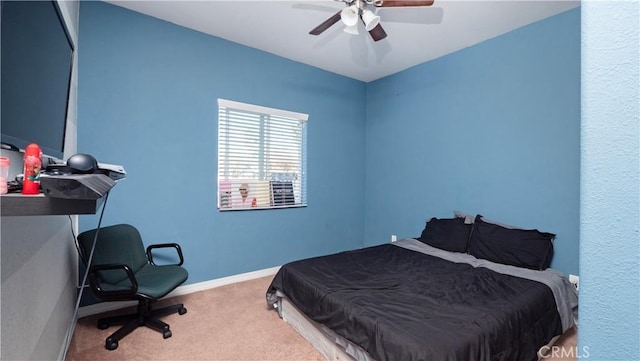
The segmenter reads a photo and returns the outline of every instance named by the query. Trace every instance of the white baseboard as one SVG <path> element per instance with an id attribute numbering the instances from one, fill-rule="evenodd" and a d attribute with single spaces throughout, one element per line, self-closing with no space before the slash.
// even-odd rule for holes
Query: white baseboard
<path id="1" fill-rule="evenodd" d="M 277 266 L 271 268 L 255 271 L 245 273 L 202 282 L 181 286 L 177 288 L 166 296 L 165 298 L 183 295 L 236 283 L 264 277 L 268 276 L 275 275 L 281 266 Z M 78 308 L 78 318 L 84 317 L 136 305 L 137 301 L 124 301 L 120 302 L 103 302 Z"/>

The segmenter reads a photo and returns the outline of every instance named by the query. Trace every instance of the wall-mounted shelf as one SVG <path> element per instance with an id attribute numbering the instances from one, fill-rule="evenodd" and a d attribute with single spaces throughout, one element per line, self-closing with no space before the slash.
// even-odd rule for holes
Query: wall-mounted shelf
<path id="1" fill-rule="evenodd" d="M 84 175 L 76 175 L 42 176 L 40 180 L 43 193 L 35 195 L 24 195 L 20 193 L 3 194 L 0 200 L 1 216 L 62 215 L 83 214 L 95 214 L 103 202 L 106 194 L 117 183 L 109 177 L 103 174 L 88 174 Z"/>
<path id="2" fill-rule="evenodd" d="M 79 199 L 69 199 L 49 197 L 43 194 L 35 195 L 23 195 L 18 193 L 2 195 L 0 200 L 1 216 L 23 216 L 46 215 L 60 215 L 83 214 L 95 214 L 103 202 L 105 197 L 91 200 Z"/>

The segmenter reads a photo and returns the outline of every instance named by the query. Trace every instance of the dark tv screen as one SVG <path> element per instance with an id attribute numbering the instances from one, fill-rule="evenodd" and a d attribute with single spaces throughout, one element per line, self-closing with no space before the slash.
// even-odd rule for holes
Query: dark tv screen
<path id="1" fill-rule="evenodd" d="M 55 1 L 1 1 L 1 116 L 0 121 L 1 141 L 23 149 L 30 143 L 37 143 L 45 154 L 59 159 L 63 159 L 68 101 L 74 48 L 58 5 Z"/>

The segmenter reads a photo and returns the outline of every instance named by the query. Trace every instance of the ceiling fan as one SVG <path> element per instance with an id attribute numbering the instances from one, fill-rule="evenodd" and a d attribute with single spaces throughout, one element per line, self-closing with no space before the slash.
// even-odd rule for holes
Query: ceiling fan
<path id="1" fill-rule="evenodd" d="M 412 7 L 431 6 L 435 0 L 334 0 L 346 3 L 347 7 L 338 12 L 310 31 L 309 34 L 314 35 L 319 35 L 341 19 L 345 27 L 344 32 L 356 35 L 358 34 L 358 22 L 362 21 L 365 27 L 365 30 L 369 32 L 374 41 L 380 41 L 388 36 L 380 24 L 380 17 L 368 8 L 369 6 L 380 7 Z"/>

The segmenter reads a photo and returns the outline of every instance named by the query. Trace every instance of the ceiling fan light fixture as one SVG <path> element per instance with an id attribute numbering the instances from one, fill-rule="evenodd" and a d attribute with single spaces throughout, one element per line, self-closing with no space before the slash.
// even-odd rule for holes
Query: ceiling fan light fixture
<path id="1" fill-rule="evenodd" d="M 350 27 L 356 25 L 358 21 L 358 14 L 359 10 L 357 6 L 356 5 L 352 5 L 343 9 L 340 14 L 341 19 L 344 24 L 348 27 Z"/>
<path id="2" fill-rule="evenodd" d="M 364 9 L 362 13 L 362 19 L 365 24 L 365 30 L 370 31 L 378 25 L 380 21 L 380 17 L 376 15 L 371 11 L 367 9 Z"/>
<path id="3" fill-rule="evenodd" d="M 358 25 L 357 21 L 356 24 L 355 24 L 351 26 L 346 26 L 343 31 L 352 35 L 359 35 Z"/>

